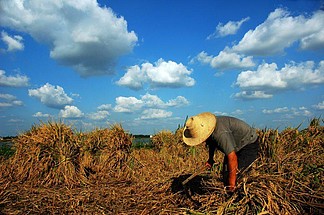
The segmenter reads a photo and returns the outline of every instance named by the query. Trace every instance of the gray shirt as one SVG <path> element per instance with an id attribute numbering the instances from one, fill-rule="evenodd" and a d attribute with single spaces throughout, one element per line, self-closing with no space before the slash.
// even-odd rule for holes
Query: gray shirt
<path id="1" fill-rule="evenodd" d="M 233 151 L 237 152 L 245 146 L 256 141 L 258 136 L 256 130 L 243 121 L 233 117 L 225 116 L 217 116 L 216 127 L 212 134 L 206 141 L 207 145 L 212 145 L 216 144 L 216 148 L 217 148 L 221 151 L 227 155 Z"/>

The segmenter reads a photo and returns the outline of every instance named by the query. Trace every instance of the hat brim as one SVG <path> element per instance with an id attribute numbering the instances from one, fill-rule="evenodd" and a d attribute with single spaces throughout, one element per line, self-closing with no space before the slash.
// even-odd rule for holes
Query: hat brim
<path id="1" fill-rule="evenodd" d="M 203 123 L 204 121 L 204 129 L 199 129 L 197 132 L 197 137 L 191 137 L 189 133 L 190 133 L 188 129 L 186 128 L 184 129 L 183 134 L 183 140 L 187 145 L 191 146 L 195 146 L 200 144 L 206 141 L 208 137 L 212 134 L 216 127 L 216 117 L 214 114 L 207 112 L 205 112 L 193 117 L 198 117 Z"/>

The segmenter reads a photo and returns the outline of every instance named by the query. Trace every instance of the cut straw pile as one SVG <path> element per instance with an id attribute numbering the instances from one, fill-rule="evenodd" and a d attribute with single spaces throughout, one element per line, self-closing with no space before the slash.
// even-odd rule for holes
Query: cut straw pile
<path id="1" fill-rule="evenodd" d="M 324 210 L 324 140 L 324 130 L 318 121 L 313 121 L 307 129 L 300 131 L 294 128 L 288 128 L 281 132 L 271 129 L 258 131 L 262 141 L 260 155 L 257 161 L 239 178 L 236 192 L 231 197 L 225 194 L 221 180 L 222 153 L 216 153 L 215 158 L 216 164 L 211 172 L 205 172 L 195 177 L 184 186 L 180 183 L 201 168 L 209 156 L 203 144 L 196 147 L 187 147 L 182 141 L 182 129 L 175 132 L 162 131 L 154 135 L 152 139 L 153 149 L 131 149 L 132 137 L 124 131 L 120 125 L 115 125 L 108 129 L 98 129 L 88 133 L 75 132 L 63 123 L 52 123 L 42 124 L 19 136 L 14 142 L 15 154 L 0 164 L 0 214 L 139 214 L 323 214 Z"/>

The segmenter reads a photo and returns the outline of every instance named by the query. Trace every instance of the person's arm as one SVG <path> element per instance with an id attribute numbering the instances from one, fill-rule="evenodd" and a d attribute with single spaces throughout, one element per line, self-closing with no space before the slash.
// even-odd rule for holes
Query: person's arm
<path id="1" fill-rule="evenodd" d="M 214 153 L 216 149 L 216 148 L 213 143 L 208 143 L 207 146 L 208 144 L 209 157 L 207 163 L 206 161 L 206 165 L 209 169 L 212 168 L 212 167 L 215 162 L 213 158 L 214 158 Z"/>
<path id="2" fill-rule="evenodd" d="M 237 156 L 235 152 L 236 151 L 233 151 L 227 155 L 228 163 L 228 171 L 229 175 L 228 180 L 228 191 L 233 192 L 235 189 L 236 183 L 236 179 L 238 167 L 238 163 Z"/>

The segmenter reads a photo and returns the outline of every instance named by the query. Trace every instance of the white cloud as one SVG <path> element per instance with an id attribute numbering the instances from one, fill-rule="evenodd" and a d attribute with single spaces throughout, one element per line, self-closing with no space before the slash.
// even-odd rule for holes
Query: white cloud
<path id="1" fill-rule="evenodd" d="M 244 114 L 244 111 L 239 109 L 236 110 L 231 113 L 234 115 L 240 115 Z"/>
<path id="2" fill-rule="evenodd" d="M 185 106 L 189 104 L 188 100 L 184 97 L 182 96 L 178 96 L 174 99 L 172 99 L 166 102 L 163 102 L 158 96 L 149 94 L 145 94 L 145 95 L 141 97 L 141 99 L 146 107 L 155 107 L 159 108 L 174 107 L 178 107 Z"/>
<path id="3" fill-rule="evenodd" d="M 7 49 L 8 52 L 15 51 L 19 51 L 24 49 L 23 38 L 20 36 L 19 35 L 9 36 L 6 32 L 2 31 L 1 34 L 1 40 L 6 44 L 8 48 Z"/>
<path id="4" fill-rule="evenodd" d="M 143 101 L 140 100 L 134 97 L 123 97 L 121 96 L 116 98 L 116 106 L 114 107 L 114 111 L 117 112 L 123 112 L 130 113 L 140 109 L 143 105 Z"/>
<path id="5" fill-rule="evenodd" d="M 52 116 L 49 114 L 45 114 L 41 112 L 38 112 L 34 114 L 33 117 L 42 118 L 48 118 Z"/>
<path id="6" fill-rule="evenodd" d="M 190 87 L 194 85 L 196 81 L 189 75 L 193 72 L 187 69 L 182 63 L 178 63 L 171 61 L 164 61 L 163 59 L 159 59 L 154 65 L 150 63 L 144 63 L 140 66 L 136 65 L 129 68 L 126 73 L 117 83 L 117 84 L 121 86 L 125 86 L 130 88 L 136 90 L 142 89 L 144 84 L 147 83 L 153 88 L 166 87 L 174 88 L 185 87 Z"/>
<path id="7" fill-rule="evenodd" d="M 127 71 L 125 75 L 118 81 L 116 83 L 121 86 L 125 86 L 129 88 L 134 90 L 138 90 L 143 88 L 143 84 L 147 81 L 147 77 L 145 73 L 141 69 L 138 65 L 136 65 L 127 69 Z"/>
<path id="8" fill-rule="evenodd" d="M 324 30 L 324 11 L 320 10 L 315 12 L 311 17 L 306 17 L 302 15 L 293 17 L 285 10 L 280 8 L 269 14 L 269 15 L 266 21 L 252 30 L 247 32 L 239 43 L 232 48 L 235 52 L 243 53 L 249 55 L 271 55 L 281 53 L 283 52 L 285 48 L 290 47 L 294 42 L 301 41 L 301 48 L 306 49 L 312 49 L 315 47 L 324 47 L 323 28 Z"/>
<path id="9" fill-rule="evenodd" d="M 243 55 L 238 54 L 233 52 L 231 52 L 231 50 L 227 48 L 223 49 L 225 50 L 219 52 L 218 56 L 215 57 L 211 55 L 209 55 L 205 52 L 204 51 L 200 53 L 196 56 L 196 59 L 200 62 L 205 64 L 209 64 L 212 68 L 218 69 L 221 71 L 233 69 L 245 69 L 250 68 L 255 66 L 255 64 L 253 61 L 253 57 L 251 56 L 246 57 Z"/>
<path id="10" fill-rule="evenodd" d="M 0 103 L 0 109 L 1 107 L 5 107 L 22 106 L 23 104 L 23 102 L 19 100 L 14 96 L 10 94 L 0 94 L 0 100 L 5 100 L 1 102 Z"/>
<path id="11" fill-rule="evenodd" d="M 3 108 L 7 107 L 11 107 L 14 105 L 12 103 L 6 102 L 0 102 L 0 108 L 3 107 Z"/>
<path id="12" fill-rule="evenodd" d="M 84 112 L 83 114 L 76 106 L 72 106 L 69 105 L 65 106 L 63 110 L 60 110 L 59 115 L 59 116 L 63 118 L 74 119 L 82 118 L 84 116 Z"/>
<path id="13" fill-rule="evenodd" d="M 141 101 L 148 107 L 164 107 L 165 105 L 165 103 L 156 95 L 152 95 L 147 93 L 146 95 L 145 93 L 145 95 L 141 97 Z"/>
<path id="14" fill-rule="evenodd" d="M 272 98 L 273 96 L 273 95 L 265 93 L 264 91 L 243 91 L 238 93 L 237 93 L 233 96 L 236 98 L 245 99 L 243 100 L 248 99 L 246 100 L 255 99 L 265 99 Z"/>
<path id="15" fill-rule="evenodd" d="M 300 107 L 298 108 L 291 108 L 292 114 L 288 114 L 287 116 L 304 116 L 309 117 L 313 115 L 306 107 Z"/>
<path id="16" fill-rule="evenodd" d="M 324 101 L 321 102 L 315 105 L 313 105 L 314 108 L 318 110 L 324 110 Z"/>
<path id="17" fill-rule="evenodd" d="M 12 101 L 12 104 L 16 106 L 22 106 L 23 104 L 23 102 L 19 100 L 16 100 Z"/>
<path id="18" fill-rule="evenodd" d="M 107 111 L 112 109 L 112 105 L 110 104 L 102 104 L 104 105 L 100 105 L 98 108 L 98 110 L 107 110 Z"/>
<path id="19" fill-rule="evenodd" d="M 117 112 L 122 112 L 131 113 L 139 110 L 142 108 L 156 108 L 158 109 L 172 107 L 178 107 L 185 106 L 189 104 L 189 102 L 186 98 L 182 96 L 178 96 L 174 99 L 172 99 L 166 102 L 162 101 L 157 95 L 153 95 L 146 93 L 148 94 L 143 95 L 140 99 L 138 99 L 134 97 L 117 97 L 116 100 L 116 106 L 114 107 L 114 111 Z"/>
<path id="20" fill-rule="evenodd" d="M 19 75 L 13 76 L 7 76 L 5 75 L 5 71 L 1 70 L 0 71 L 0 86 L 15 87 L 24 87 L 29 86 L 29 78 L 26 76 Z"/>
<path id="21" fill-rule="evenodd" d="M 258 67 L 257 71 L 246 71 L 242 72 L 238 75 L 236 83 L 240 88 L 247 89 L 257 89 L 272 88 L 276 88 L 278 89 L 287 87 L 287 83 L 283 80 L 280 71 L 276 70 L 278 69 L 276 64 L 274 63 L 270 64 L 264 63 Z"/>
<path id="22" fill-rule="evenodd" d="M 235 84 L 245 91 L 256 91 L 263 92 L 267 94 L 280 90 L 295 89 L 299 89 L 308 85 L 318 85 L 324 83 L 324 61 L 321 61 L 318 65 L 316 69 L 314 61 L 308 61 L 297 64 L 294 62 L 289 63 L 291 64 L 286 64 L 283 68 L 279 69 L 275 63 L 270 64 L 264 63 L 259 66 L 256 71 L 247 71 L 241 72 L 238 76 Z"/>
<path id="23" fill-rule="evenodd" d="M 265 109 L 261 111 L 265 114 L 284 114 L 283 116 L 286 118 L 293 118 L 297 116 L 302 116 L 309 117 L 313 115 L 306 107 L 301 107 L 297 108 L 293 107 L 292 108 L 284 107 L 278 107 L 280 108 L 270 109 Z"/>
<path id="24" fill-rule="evenodd" d="M 172 116 L 172 112 L 160 109 L 147 109 L 143 111 L 141 116 L 140 119 L 145 119 L 143 120 L 150 119 L 156 119 L 167 118 Z"/>
<path id="25" fill-rule="evenodd" d="M 243 115 L 244 113 L 244 111 L 239 109 L 236 109 L 236 110 L 229 113 L 228 112 L 216 111 L 213 113 L 217 116 L 236 116 Z"/>
<path id="26" fill-rule="evenodd" d="M 185 106 L 189 104 L 189 102 L 185 97 L 181 96 L 178 96 L 174 99 L 169 100 L 166 104 L 166 106 L 171 107 L 180 107 Z"/>
<path id="27" fill-rule="evenodd" d="M 122 17 L 118 17 L 110 8 L 104 7 L 100 7 L 97 1 L 92 0 L 74 1 L 58 1 L 54 0 L 40 1 L 32 0 L 27 2 L 19 0 L 4 0 L 0 2 L 0 24 L 22 32 L 28 33 L 37 41 L 48 45 L 51 49 L 50 54 L 51 58 L 57 60 L 60 64 L 74 68 L 81 76 L 88 76 L 106 74 L 113 74 L 117 59 L 121 56 L 130 53 L 137 41 L 137 35 L 132 31 L 128 33 L 126 20 Z"/>
<path id="28" fill-rule="evenodd" d="M 104 120 L 110 115 L 108 111 L 104 110 L 100 110 L 94 113 L 88 114 L 88 118 L 92 119 L 93 120 L 99 121 Z"/>
<path id="29" fill-rule="evenodd" d="M 207 37 L 207 39 L 211 39 L 219 37 L 224 37 L 228 35 L 234 35 L 238 31 L 242 24 L 250 19 L 251 18 L 247 17 L 239 21 L 230 21 L 223 25 L 223 23 L 219 23 L 216 28 L 215 32 Z"/>
<path id="30" fill-rule="evenodd" d="M 16 98 L 16 97 L 10 94 L 0 94 L 0 99 L 11 100 L 15 100 Z"/>
<path id="31" fill-rule="evenodd" d="M 10 123 L 22 123 L 25 121 L 21 119 L 11 119 L 7 121 Z"/>
<path id="32" fill-rule="evenodd" d="M 300 45 L 301 49 L 306 50 L 323 50 L 324 48 L 324 30 L 322 30 L 320 31 L 315 33 L 301 39 L 301 41 Z"/>
<path id="33" fill-rule="evenodd" d="M 58 108 L 62 108 L 67 105 L 72 104 L 73 100 L 73 99 L 68 96 L 67 95 L 62 87 L 58 86 L 54 86 L 48 83 L 45 84 L 45 85 L 37 89 L 29 89 L 28 91 L 30 96 L 34 97 L 38 99 L 44 104 L 49 107 Z"/>
<path id="34" fill-rule="evenodd" d="M 226 112 L 216 111 L 213 113 L 217 116 L 225 116 L 230 115 Z"/>
<path id="35" fill-rule="evenodd" d="M 276 108 L 272 110 L 266 109 L 262 110 L 262 112 L 266 114 L 281 113 L 289 112 L 289 108 L 287 107 L 279 107 L 281 108 Z"/>

